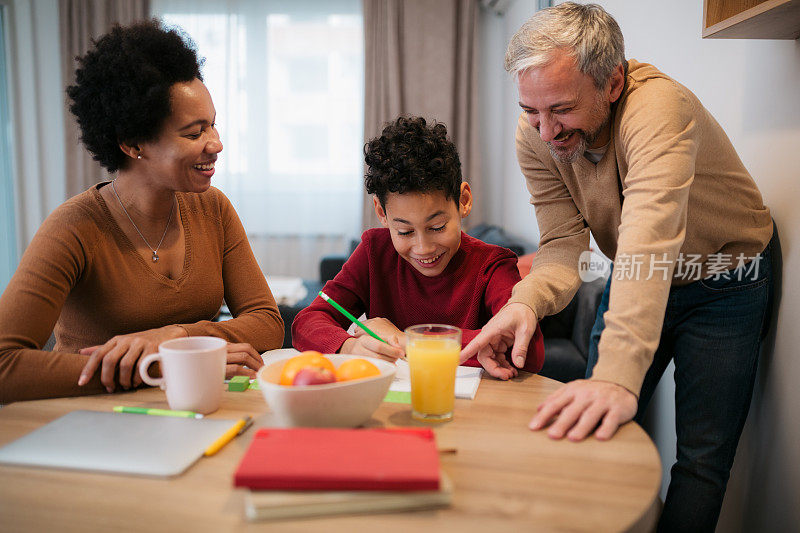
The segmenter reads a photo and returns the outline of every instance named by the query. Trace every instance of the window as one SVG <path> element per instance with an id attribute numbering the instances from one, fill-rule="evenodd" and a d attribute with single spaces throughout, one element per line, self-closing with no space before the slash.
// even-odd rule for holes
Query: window
<path id="1" fill-rule="evenodd" d="M 224 146 L 213 181 L 232 200 L 251 240 L 257 236 L 333 238 L 345 243 L 360 233 L 363 178 L 363 26 L 360 0 L 311 1 L 307 0 L 280 1 L 242 0 L 238 1 L 152 0 L 153 14 L 185 30 L 196 42 L 200 55 L 206 58 L 202 73 L 216 105 L 218 129 Z M 271 274 L 294 274 L 290 272 L 271 272 L 260 256 L 261 267 Z M 284 250 L 271 250 L 271 254 L 282 254 Z"/>
<path id="2" fill-rule="evenodd" d="M 14 271 L 17 263 L 16 234 L 13 175 L 11 164 L 12 157 L 11 142 L 11 125 L 9 101 L 9 73 L 7 57 L 7 40 L 9 33 L 6 26 L 8 19 L 5 5 L 0 4 L 0 294 L 4 290 Z"/>

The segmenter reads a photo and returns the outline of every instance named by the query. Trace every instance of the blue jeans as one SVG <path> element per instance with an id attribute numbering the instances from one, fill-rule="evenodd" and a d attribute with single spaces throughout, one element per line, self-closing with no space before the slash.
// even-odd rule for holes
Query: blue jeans
<path id="1" fill-rule="evenodd" d="M 671 467 L 671 480 L 659 524 L 659 531 L 694 531 L 713 532 L 718 519 L 736 449 L 751 402 L 761 341 L 768 325 L 773 286 L 771 254 L 776 233 L 762 254 L 757 276 L 748 275 L 739 280 L 734 276 L 730 280 L 708 278 L 670 289 L 660 343 L 642 386 L 636 420 L 640 422 L 655 389 L 670 360 L 674 359 L 677 450 L 677 462 Z M 604 315 L 609 303 L 610 277 L 601 301 L 591 335 L 587 372 L 589 378 L 598 357 L 598 341 L 605 326 Z"/>

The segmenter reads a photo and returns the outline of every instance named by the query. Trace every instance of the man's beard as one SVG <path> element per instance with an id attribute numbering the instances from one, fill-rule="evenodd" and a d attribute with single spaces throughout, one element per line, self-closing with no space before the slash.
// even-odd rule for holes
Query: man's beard
<path id="1" fill-rule="evenodd" d="M 560 151 L 555 148 L 551 142 L 546 143 L 553 158 L 560 163 L 571 164 L 577 161 L 580 156 L 585 152 L 588 145 L 586 134 L 581 130 L 571 130 L 562 137 L 566 137 L 574 132 L 579 137 L 578 144 L 568 152 Z"/>
<path id="2" fill-rule="evenodd" d="M 555 140 L 565 139 L 574 133 L 579 139 L 577 145 L 568 152 L 557 150 L 550 141 L 546 143 L 553 158 L 560 163 L 571 164 L 577 161 L 587 149 L 591 145 L 596 141 L 605 126 L 609 123 L 610 117 L 610 104 L 602 98 L 602 94 L 598 94 L 591 112 L 591 117 L 597 120 L 597 126 L 588 132 L 580 129 L 562 131 Z"/>

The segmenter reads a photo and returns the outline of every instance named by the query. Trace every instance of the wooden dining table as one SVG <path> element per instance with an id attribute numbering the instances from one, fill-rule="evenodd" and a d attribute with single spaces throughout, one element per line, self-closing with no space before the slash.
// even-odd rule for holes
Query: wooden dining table
<path id="1" fill-rule="evenodd" d="M 272 415 L 260 391 L 224 392 L 221 408 L 209 417 L 234 420 L 248 414 L 255 417 L 255 425 L 213 456 L 202 458 L 179 477 L 167 479 L 0 465 L 0 531 L 194 531 L 370 531 L 389 532 L 454 531 L 652 531 L 658 517 L 661 467 L 657 449 L 642 428 L 633 422 L 624 425 L 610 441 L 599 441 L 592 437 L 581 442 L 549 439 L 545 431 L 532 432 L 526 427 L 537 407 L 560 383 L 521 371 L 520 376 L 506 383 L 484 376 L 474 400 L 456 400 L 453 421 L 433 425 L 439 448 L 454 448 L 456 453 L 441 455 L 441 466 L 455 487 L 451 507 L 435 510 L 322 517 L 250 523 L 244 515 L 244 490 L 233 488 L 233 474 L 256 429 L 272 425 Z M 13 403 L 0 408 L 0 447 L 71 411 L 81 409 L 109 411 L 116 405 L 167 408 L 165 393 L 158 389 L 141 389 L 133 392 Z M 409 404 L 382 402 L 367 426 L 388 427 L 421 425 L 411 419 Z"/>

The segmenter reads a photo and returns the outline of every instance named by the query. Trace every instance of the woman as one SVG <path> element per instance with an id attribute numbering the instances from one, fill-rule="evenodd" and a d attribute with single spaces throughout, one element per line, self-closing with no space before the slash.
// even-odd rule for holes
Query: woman
<path id="1" fill-rule="evenodd" d="M 255 260 L 240 221 L 227 198 L 210 184 L 222 145 L 215 127 L 215 108 L 202 79 L 195 50 L 177 31 L 163 29 L 157 20 L 116 28 L 95 42 L 93 49 L 80 59 L 75 84 L 66 89 L 87 150 L 110 172 L 118 172 L 115 180 L 98 184 L 63 204 L 47 218 L 29 246 L 0 301 L 0 403 L 28 399 L 96 393 L 136 387 L 141 383 L 136 362 L 166 340 L 189 335 L 211 335 L 229 340 L 227 375 L 252 375 L 263 364 L 258 353 L 282 345 L 283 321 L 264 277 Z M 224 299 L 235 318 L 218 324 L 212 321 Z M 40 350 L 53 331 L 57 342 L 53 353 Z"/>

